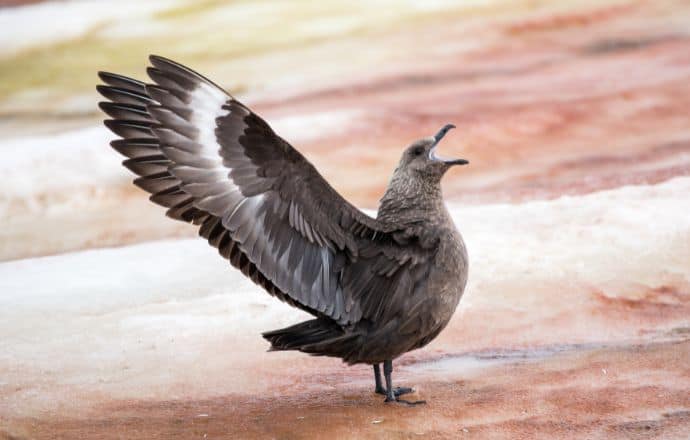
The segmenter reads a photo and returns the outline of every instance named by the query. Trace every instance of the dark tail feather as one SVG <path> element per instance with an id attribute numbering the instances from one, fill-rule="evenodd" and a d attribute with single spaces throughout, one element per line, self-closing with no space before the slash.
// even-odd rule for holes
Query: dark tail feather
<path id="1" fill-rule="evenodd" d="M 270 351 L 295 350 L 317 355 L 340 357 L 345 359 L 357 345 L 355 341 L 360 337 L 356 334 L 347 334 L 335 322 L 324 319 L 314 319 L 285 328 L 263 333 L 262 336 L 271 343 Z"/>
<path id="2" fill-rule="evenodd" d="M 336 338 L 345 334 L 336 324 L 323 319 L 314 319 L 285 328 L 263 333 L 262 336 L 271 343 L 271 350 L 298 350 L 304 346 L 321 342 L 329 339 Z"/>

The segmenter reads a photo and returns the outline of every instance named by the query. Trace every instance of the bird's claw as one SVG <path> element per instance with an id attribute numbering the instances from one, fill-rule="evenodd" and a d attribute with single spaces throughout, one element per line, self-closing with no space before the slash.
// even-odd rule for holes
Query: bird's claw
<path id="1" fill-rule="evenodd" d="M 395 399 L 391 399 L 387 397 L 384 401 L 386 403 L 395 403 L 402 404 L 408 406 L 415 406 L 419 405 L 426 404 L 426 401 L 424 400 L 411 401 L 400 399 L 396 397 Z"/>
<path id="2" fill-rule="evenodd" d="M 402 395 L 413 393 L 416 391 L 412 388 L 408 387 L 398 387 L 394 388 L 393 393 L 394 394 L 396 398 Z M 380 388 L 375 389 L 375 393 L 383 395 L 387 395 L 387 392 L 385 388 L 382 387 Z"/>

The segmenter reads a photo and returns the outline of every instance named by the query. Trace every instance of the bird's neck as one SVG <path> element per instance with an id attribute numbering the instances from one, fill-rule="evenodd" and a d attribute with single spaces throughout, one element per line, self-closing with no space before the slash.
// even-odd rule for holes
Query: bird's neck
<path id="1" fill-rule="evenodd" d="M 405 225 L 419 224 L 444 219 L 447 214 L 441 191 L 440 180 L 434 179 L 426 179 L 411 173 L 400 172 L 396 170 L 383 197 L 380 202 L 377 218 L 382 221 Z"/>

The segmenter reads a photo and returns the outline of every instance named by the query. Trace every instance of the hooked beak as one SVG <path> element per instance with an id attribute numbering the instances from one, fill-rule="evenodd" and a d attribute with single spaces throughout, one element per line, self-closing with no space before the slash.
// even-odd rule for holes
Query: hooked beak
<path id="1" fill-rule="evenodd" d="M 464 165 L 470 162 L 464 159 L 460 159 L 444 158 L 436 155 L 435 151 L 440 140 L 445 136 L 447 132 L 456 127 L 451 124 L 447 124 L 440 129 L 434 137 L 434 142 L 429 152 L 429 158 L 434 161 L 442 162 L 448 166 L 457 165 Z"/>

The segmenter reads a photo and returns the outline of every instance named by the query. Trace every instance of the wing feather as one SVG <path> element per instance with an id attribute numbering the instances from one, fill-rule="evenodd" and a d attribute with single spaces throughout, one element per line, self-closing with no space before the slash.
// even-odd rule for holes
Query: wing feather
<path id="1" fill-rule="evenodd" d="M 266 122 L 211 81 L 184 66 L 161 57 L 150 56 L 151 66 L 147 71 L 154 84 L 147 84 L 114 74 L 100 73 L 105 85 L 97 88 L 110 102 L 101 104 L 101 108 L 113 118 L 105 124 L 124 139 L 113 141 L 113 148 L 129 158 L 123 164 L 140 176 L 136 181 L 137 185 L 150 193 L 152 201 L 168 208 L 168 215 L 179 220 L 190 221 L 200 225 L 199 233 L 236 267 L 271 294 L 317 316 L 330 318 L 346 327 L 362 321 L 389 317 L 396 312 L 389 307 L 391 298 L 411 293 L 415 283 L 408 270 L 420 261 L 425 251 L 408 238 L 405 246 L 395 241 L 395 236 L 401 232 L 362 213 L 339 195 L 301 154 L 275 133 Z"/>

